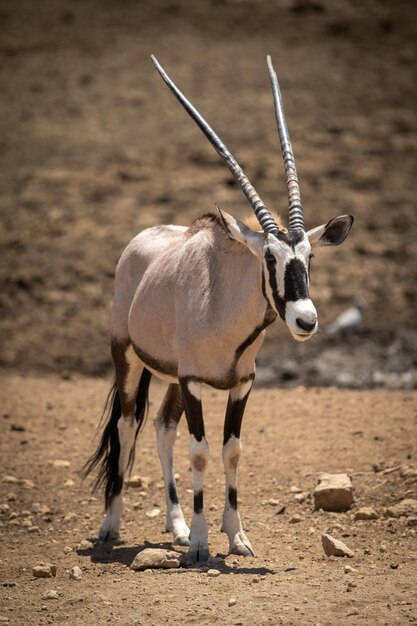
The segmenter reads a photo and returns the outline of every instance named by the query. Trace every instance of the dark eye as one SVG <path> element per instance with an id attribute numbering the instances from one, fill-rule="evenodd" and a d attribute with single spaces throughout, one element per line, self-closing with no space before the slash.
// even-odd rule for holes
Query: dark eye
<path id="1" fill-rule="evenodd" d="M 274 264 L 276 263 L 276 259 L 275 258 L 270 252 L 266 252 L 265 256 L 265 260 L 267 264 L 273 263 Z"/>

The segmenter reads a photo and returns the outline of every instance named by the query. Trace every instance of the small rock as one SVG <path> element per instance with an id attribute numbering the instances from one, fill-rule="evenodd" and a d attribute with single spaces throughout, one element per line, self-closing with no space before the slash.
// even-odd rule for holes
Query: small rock
<path id="1" fill-rule="evenodd" d="M 65 546 L 63 551 L 65 555 L 66 554 L 70 554 L 69 553 L 73 552 L 73 548 L 69 546 Z"/>
<path id="2" fill-rule="evenodd" d="M 406 465 L 402 465 L 401 468 L 400 472 L 400 476 L 403 478 L 417 478 L 417 469 L 412 466 Z"/>
<path id="3" fill-rule="evenodd" d="M 57 599 L 58 597 L 58 592 L 55 590 L 48 590 L 42 597 L 42 599 Z"/>
<path id="4" fill-rule="evenodd" d="M 219 570 L 215 569 L 209 569 L 207 572 L 207 576 L 210 577 L 216 577 L 220 576 L 221 572 Z"/>
<path id="5" fill-rule="evenodd" d="M 303 519 L 301 515 L 297 514 L 293 514 L 289 520 L 288 520 L 290 524 L 294 524 L 302 522 Z"/>
<path id="6" fill-rule="evenodd" d="M 70 487 L 74 486 L 75 483 L 74 482 L 72 479 L 69 479 L 65 481 L 64 486 L 66 487 Z"/>
<path id="7" fill-rule="evenodd" d="M 271 506 L 278 506 L 279 502 L 275 499 L 271 498 L 268 500 L 268 504 Z"/>
<path id="8" fill-rule="evenodd" d="M 286 506 L 285 505 L 281 505 L 278 509 L 276 513 L 276 515 L 280 515 L 284 513 L 286 509 Z"/>
<path id="9" fill-rule="evenodd" d="M 231 607 L 236 605 L 237 601 L 235 597 L 231 597 L 228 602 L 228 606 Z"/>
<path id="10" fill-rule="evenodd" d="M 94 545 L 91 541 L 87 540 L 83 540 L 78 544 L 77 549 L 77 551 L 84 551 L 93 549 Z"/>
<path id="11" fill-rule="evenodd" d="M 343 570 L 345 574 L 354 573 L 358 571 L 352 567 L 348 565 L 345 565 Z"/>
<path id="12" fill-rule="evenodd" d="M 379 548 L 380 552 L 383 553 L 387 552 L 387 548 L 385 544 L 381 544 Z"/>
<path id="13" fill-rule="evenodd" d="M 34 566 L 32 570 L 33 576 L 37 578 L 48 578 L 55 577 L 57 569 L 55 565 L 49 564 L 39 564 L 41 565 Z"/>
<path id="14" fill-rule="evenodd" d="M 168 569 L 180 567 L 181 553 L 169 550 L 146 548 L 137 554 L 130 566 L 131 569 L 138 571 L 149 569 L 160 568 Z"/>
<path id="15" fill-rule="evenodd" d="M 127 481 L 127 485 L 130 487 L 135 488 L 145 488 L 145 489 L 149 487 L 152 481 L 149 477 L 143 477 L 138 475 L 134 475 Z"/>
<path id="16" fill-rule="evenodd" d="M 73 512 L 69 512 L 66 514 L 65 515 L 63 519 L 63 522 L 68 522 L 73 520 L 77 518 L 77 514 L 76 514 Z"/>
<path id="17" fill-rule="evenodd" d="M 7 500 L 11 502 L 16 501 L 17 497 L 15 493 L 11 492 L 7 495 Z"/>
<path id="18" fill-rule="evenodd" d="M 31 533 L 36 533 L 40 532 L 40 530 L 39 526 L 34 525 L 29 527 L 28 528 L 28 532 Z"/>
<path id="19" fill-rule="evenodd" d="M 417 516 L 412 516 L 408 518 L 406 524 L 409 527 L 416 527 L 417 525 Z"/>
<path id="20" fill-rule="evenodd" d="M 80 581 L 82 578 L 82 571 L 80 567 L 76 566 L 72 567 L 69 573 L 69 578 L 73 580 Z"/>
<path id="21" fill-rule="evenodd" d="M 397 518 L 403 516 L 408 517 L 417 515 L 417 500 L 412 498 L 407 498 L 409 499 L 404 499 L 398 503 L 392 506 L 385 509 L 385 516 Z"/>
<path id="22" fill-rule="evenodd" d="M 3 503 L 1 504 L 0 505 L 0 513 L 5 514 L 5 513 L 9 513 L 10 509 L 9 505 L 7 503 Z"/>
<path id="23" fill-rule="evenodd" d="M 35 486 L 34 482 L 32 480 L 28 479 L 20 479 L 18 484 L 26 489 L 33 489 Z"/>
<path id="24" fill-rule="evenodd" d="M 56 460 L 50 462 L 50 463 L 54 468 L 61 469 L 68 468 L 70 467 L 70 463 L 68 460 L 58 459 Z"/>
<path id="25" fill-rule="evenodd" d="M 395 570 L 398 569 L 399 565 L 398 563 L 390 563 L 390 568 Z"/>
<path id="26" fill-rule="evenodd" d="M 302 493 L 302 489 L 295 485 L 294 485 L 290 487 L 290 492 L 294 494 L 297 494 Z"/>
<path id="27" fill-rule="evenodd" d="M 153 518 L 157 517 L 160 513 L 160 509 L 159 508 L 155 508 L 145 513 L 147 517 L 152 518 Z"/>
<path id="28" fill-rule="evenodd" d="M 347 474 L 330 474 L 324 473 L 319 476 L 319 482 L 314 491 L 314 502 L 315 510 L 322 509 L 326 511 L 344 511 L 349 509 L 353 502 L 353 489 L 351 480 Z"/>
<path id="29" fill-rule="evenodd" d="M 299 503 L 303 503 L 309 497 L 309 493 L 308 492 L 304 492 L 302 493 L 298 493 L 294 495 L 294 499 Z"/>
<path id="30" fill-rule="evenodd" d="M 2 479 L 3 484 L 4 483 L 11 484 L 17 484 L 19 483 L 19 479 L 17 477 L 9 475 L 5 475 Z"/>
<path id="31" fill-rule="evenodd" d="M 322 534 L 322 544 L 324 552 L 328 556 L 340 556 L 353 557 L 354 554 L 342 541 L 338 540 L 327 534 Z"/>
<path id="32" fill-rule="evenodd" d="M 374 508 L 372 507 L 362 507 L 356 511 L 354 515 L 354 519 L 355 521 L 360 520 L 374 520 L 379 518 L 378 514 Z"/>

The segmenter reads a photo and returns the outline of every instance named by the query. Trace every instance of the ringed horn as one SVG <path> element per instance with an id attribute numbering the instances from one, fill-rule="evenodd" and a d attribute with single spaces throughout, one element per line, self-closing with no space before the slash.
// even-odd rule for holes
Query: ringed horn
<path id="1" fill-rule="evenodd" d="M 166 73 L 153 54 L 151 59 L 162 78 L 182 105 L 186 111 L 199 127 L 216 150 L 226 164 L 251 205 L 260 224 L 265 232 L 278 235 L 279 229 L 273 218 L 239 165 L 225 145 L 207 122 L 176 86 Z"/>
<path id="2" fill-rule="evenodd" d="M 304 224 L 299 185 L 298 180 L 293 152 L 285 116 L 281 94 L 276 74 L 272 64 L 271 56 L 267 55 L 267 64 L 272 85 L 275 113 L 284 164 L 289 200 L 289 231 L 304 231 Z"/>

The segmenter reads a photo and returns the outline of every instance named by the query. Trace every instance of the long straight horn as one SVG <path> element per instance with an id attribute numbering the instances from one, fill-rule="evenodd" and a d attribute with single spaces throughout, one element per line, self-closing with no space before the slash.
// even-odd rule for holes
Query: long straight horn
<path id="1" fill-rule="evenodd" d="M 293 151 L 290 139 L 283 106 L 281 94 L 276 74 L 273 67 L 271 58 L 268 54 L 267 59 L 268 69 L 272 85 L 275 113 L 284 164 L 289 201 L 289 227 L 290 231 L 305 230 L 304 226 L 303 213 L 301 202 L 300 192 Z"/>
<path id="2" fill-rule="evenodd" d="M 186 111 L 199 127 L 224 161 L 242 190 L 251 205 L 260 224 L 265 232 L 278 233 L 279 229 L 266 206 L 264 205 L 256 191 L 228 149 L 211 127 L 194 107 L 187 99 L 168 76 L 153 54 L 151 58 L 160 75 L 179 101 Z"/>

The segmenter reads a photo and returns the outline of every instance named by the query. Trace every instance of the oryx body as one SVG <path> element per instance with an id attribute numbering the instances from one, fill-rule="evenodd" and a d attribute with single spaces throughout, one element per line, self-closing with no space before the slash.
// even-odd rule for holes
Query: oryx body
<path id="1" fill-rule="evenodd" d="M 151 373 L 169 383 L 167 394 L 155 420 L 158 448 L 163 470 L 167 502 L 167 529 L 172 531 L 174 542 L 190 546 L 185 559 L 191 561 L 208 559 L 208 531 L 203 508 L 203 484 L 209 453 L 205 435 L 201 401 L 201 384 L 206 383 L 216 388 L 230 390 L 225 422 L 223 456 L 226 478 L 226 497 L 222 530 L 228 534 L 230 552 L 242 555 L 254 554 L 243 531 L 237 507 L 236 473 L 241 450 L 240 433 L 243 414 L 255 374 L 255 357 L 262 343 L 265 328 L 279 316 L 285 321 L 295 339 L 306 340 L 317 331 L 317 314 L 309 295 L 309 268 L 312 245 L 339 245 L 348 234 L 352 221 L 350 216 L 335 218 L 327 224 L 305 233 L 294 161 L 275 75 L 269 63 L 290 199 L 289 231 L 275 221 L 225 146 L 154 60 L 161 75 L 225 161 L 249 200 L 261 225 L 256 231 L 224 212 L 203 215 L 189 227 L 159 226 L 142 231 L 126 248 L 117 267 L 111 325 L 111 345 L 116 374 L 116 383 L 112 412 L 103 434 L 100 446 L 88 465 L 88 471 L 102 461 L 98 482 L 105 483 L 106 515 L 100 533 L 102 540 L 118 537 L 122 503 L 123 476 L 133 457 L 136 436 L 143 419 Z M 183 516 L 176 492 L 173 464 L 173 450 L 178 422 L 184 410 L 190 434 L 190 461 L 193 473 L 194 513 L 190 532 Z"/>

